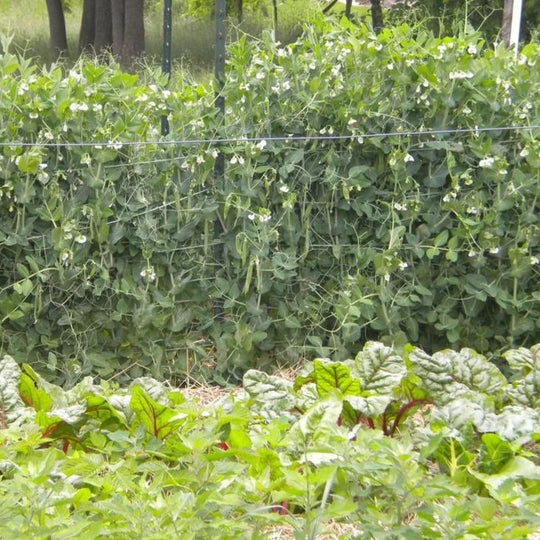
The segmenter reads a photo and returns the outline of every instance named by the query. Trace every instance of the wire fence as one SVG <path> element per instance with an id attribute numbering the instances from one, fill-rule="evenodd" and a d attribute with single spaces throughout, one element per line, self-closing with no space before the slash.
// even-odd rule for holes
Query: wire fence
<path id="1" fill-rule="evenodd" d="M 121 145 L 126 146 L 186 146 L 207 145 L 216 146 L 228 144 L 271 142 L 291 142 L 352 141 L 366 139 L 394 137 L 432 137 L 444 135 L 475 134 L 494 132 L 533 130 L 540 129 L 540 125 L 513 125 L 511 126 L 476 126 L 472 128 L 457 128 L 426 130 L 413 130 L 335 135 L 294 135 L 222 138 L 181 139 L 142 141 L 92 141 L 70 142 L 63 141 L 51 142 L 5 141 L 0 141 L 0 147 L 32 147 L 55 148 L 85 147 L 92 148 L 117 148 Z M 157 160 L 148 163 L 156 163 L 161 160 Z"/>

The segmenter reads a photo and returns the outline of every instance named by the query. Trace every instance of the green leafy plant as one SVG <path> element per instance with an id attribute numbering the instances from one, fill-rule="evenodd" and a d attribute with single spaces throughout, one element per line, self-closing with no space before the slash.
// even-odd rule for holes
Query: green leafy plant
<path id="1" fill-rule="evenodd" d="M 226 123 L 219 118 L 212 87 L 165 80 L 155 73 L 143 77 L 121 72 L 117 66 L 81 61 L 70 70 L 58 65 L 42 69 L 6 50 L 0 58 L 0 140 L 9 144 L 1 148 L 0 249 L 1 350 L 68 387 L 93 374 L 125 382 L 143 376 L 176 380 L 211 377 L 222 383 L 239 381 L 247 370 L 314 357 L 353 358 L 364 341 L 379 340 L 399 346 L 412 341 L 429 353 L 444 348 L 471 347 L 481 352 L 531 345 L 539 340 L 540 303 L 537 288 L 539 273 L 538 174 L 538 102 L 538 44 L 525 44 L 517 60 L 503 47 L 488 48 L 478 34 L 440 39 L 402 25 L 374 35 L 365 27 L 317 17 L 294 44 L 280 45 L 269 37 L 255 43 L 244 39 L 232 44 L 225 87 Z M 169 116 L 172 138 L 181 143 L 154 144 L 162 115 Z M 226 161 L 225 176 L 216 179 L 213 165 L 220 152 Z"/>
<path id="2" fill-rule="evenodd" d="M 481 433 L 473 423 L 442 425 L 436 414 L 456 398 L 431 391 L 434 403 L 417 411 L 415 422 L 401 422 L 391 438 L 361 422 L 348 425 L 342 420 L 346 403 L 369 389 L 369 398 L 397 398 L 404 383 L 413 384 L 421 353 L 417 348 L 400 354 L 379 343 L 368 343 L 353 362 L 315 361 L 294 383 L 278 376 L 254 371 L 246 373 L 244 390 L 224 394 L 208 406 L 190 400 L 183 392 L 150 378 L 139 378 L 126 388 L 87 379 L 68 391 L 51 384 L 26 366 L 21 370 L 9 356 L 0 361 L 0 393 L 4 421 L 0 434 L 0 492 L 2 499 L 0 533 L 4 539 L 19 535 L 98 538 L 105 534 L 127 539 L 135 531 L 142 538 L 172 534 L 192 539 L 209 536 L 266 538 L 273 532 L 314 538 L 330 529 L 361 538 L 383 537 L 470 538 L 525 538 L 538 528 L 540 476 L 538 460 L 538 423 L 526 442 L 515 442 L 493 432 Z M 425 388 L 420 380 L 417 390 L 426 394 L 436 378 L 443 380 L 440 358 L 453 359 L 448 365 L 451 374 L 479 359 L 468 350 L 457 356 L 441 350 Z M 536 362 L 536 347 L 507 352 L 529 365 Z M 467 392 L 484 392 L 487 381 L 461 376 L 461 382 L 468 380 Z M 500 401 L 497 407 L 511 407 L 511 402 Z M 382 419 L 379 413 L 370 417 L 377 424 Z M 501 392 L 513 385 L 510 380 Z"/>

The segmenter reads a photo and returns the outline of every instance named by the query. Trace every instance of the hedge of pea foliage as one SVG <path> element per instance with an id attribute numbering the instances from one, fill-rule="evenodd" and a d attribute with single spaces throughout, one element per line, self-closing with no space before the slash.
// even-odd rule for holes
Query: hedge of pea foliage
<path id="1" fill-rule="evenodd" d="M 478 36 L 437 39 L 404 26 L 384 30 L 379 36 L 346 21 L 330 23 L 315 19 L 298 42 L 285 46 L 268 41 L 232 43 L 225 89 L 225 122 L 218 116 L 212 87 L 184 84 L 180 76 L 167 87 L 158 76 L 125 74 L 116 66 L 83 61 L 70 69 L 57 66 L 40 69 L 6 51 L 0 57 L 0 142 L 31 141 L 30 147 L 13 144 L 0 147 L 0 310 L 2 351 L 69 385 L 88 373 L 123 379 L 147 374 L 157 377 L 212 376 L 218 381 L 239 379 L 247 367 L 267 367 L 313 356 L 351 357 L 368 339 L 417 344 L 428 351 L 466 345 L 481 352 L 540 342 L 540 231 L 539 227 L 540 133 L 540 123 L 540 47 L 536 42 L 523 46 L 517 59 L 502 46 L 486 46 Z M 169 115 L 172 134 L 162 140 L 159 130 L 160 116 Z M 225 158 L 225 177 L 214 177 L 214 165 L 220 152 Z M 163 140 L 193 141 L 180 144 L 135 144 Z"/>

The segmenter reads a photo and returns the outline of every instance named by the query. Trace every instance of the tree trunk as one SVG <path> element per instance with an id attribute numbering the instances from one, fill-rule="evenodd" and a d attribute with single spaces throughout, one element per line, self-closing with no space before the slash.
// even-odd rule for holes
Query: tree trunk
<path id="1" fill-rule="evenodd" d="M 502 23 L 501 32 L 501 36 L 504 43 L 508 46 L 510 46 L 511 27 L 512 23 L 513 0 L 504 0 L 503 18 Z"/>
<path id="2" fill-rule="evenodd" d="M 122 54 L 124 39 L 125 15 L 125 0 L 111 0 L 112 14 L 112 31 L 113 53 L 115 57 L 120 58 Z"/>
<path id="3" fill-rule="evenodd" d="M 84 0 L 83 7 L 81 24 L 79 38 L 79 52 L 89 49 L 94 46 L 95 28 L 95 0 Z"/>
<path id="4" fill-rule="evenodd" d="M 351 19 L 352 15 L 352 0 L 346 0 L 345 11 L 345 16 L 349 19 Z"/>
<path id="5" fill-rule="evenodd" d="M 371 8 L 372 24 L 374 32 L 377 34 L 382 30 L 383 24 L 383 14 L 381 4 L 381 0 L 371 0 Z"/>
<path id="6" fill-rule="evenodd" d="M 236 0 L 236 4 L 237 12 L 238 23 L 241 23 L 243 19 L 243 0 Z"/>
<path id="7" fill-rule="evenodd" d="M 68 51 L 67 39 L 64 12 L 62 2 L 62 0 L 46 0 L 49 22 L 51 47 L 55 55 L 59 55 Z"/>
<path id="8" fill-rule="evenodd" d="M 95 24 L 94 47 L 97 54 L 100 54 L 112 48 L 113 39 L 112 22 L 112 17 L 111 0 L 95 0 Z"/>
<path id="9" fill-rule="evenodd" d="M 273 15 L 274 35 L 274 39 L 277 40 L 278 24 L 278 11 L 277 0 L 273 0 L 272 5 L 273 3 Z"/>
<path id="10" fill-rule="evenodd" d="M 124 35 L 124 39 L 122 51 L 122 60 L 125 64 L 129 64 L 133 59 L 141 56 L 144 51 L 144 0 L 130 0 L 125 3 Z"/>

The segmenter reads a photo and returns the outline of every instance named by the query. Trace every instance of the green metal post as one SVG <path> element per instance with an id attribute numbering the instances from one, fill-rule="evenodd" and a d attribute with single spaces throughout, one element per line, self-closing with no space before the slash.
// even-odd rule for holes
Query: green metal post
<path id="1" fill-rule="evenodd" d="M 216 0 L 215 7 L 215 22 L 216 26 L 215 47 L 215 68 L 216 90 L 216 103 L 219 113 L 219 122 L 222 126 L 225 121 L 225 101 L 222 91 L 225 80 L 226 33 L 226 0 Z M 222 240 L 223 232 L 223 226 L 219 214 L 217 214 L 214 224 L 214 236 L 216 241 L 215 254 L 216 264 L 224 264 L 224 249 Z M 221 148 L 219 148 L 214 167 L 214 185 L 224 184 L 225 170 L 225 157 Z M 223 304 L 221 300 L 214 304 L 215 315 L 219 320 L 223 321 Z"/>
<path id="2" fill-rule="evenodd" d="M 163 44 L 162 67 L 163 73 L 167 75 L 169 80 L 171 72 L 172 48 L 172 0 L 163 0 Z M 161 132 L 163 136 L 168 135 L 170 130 L 168 120 L 166 116 L 162 116 L 161 123 Z"/>

